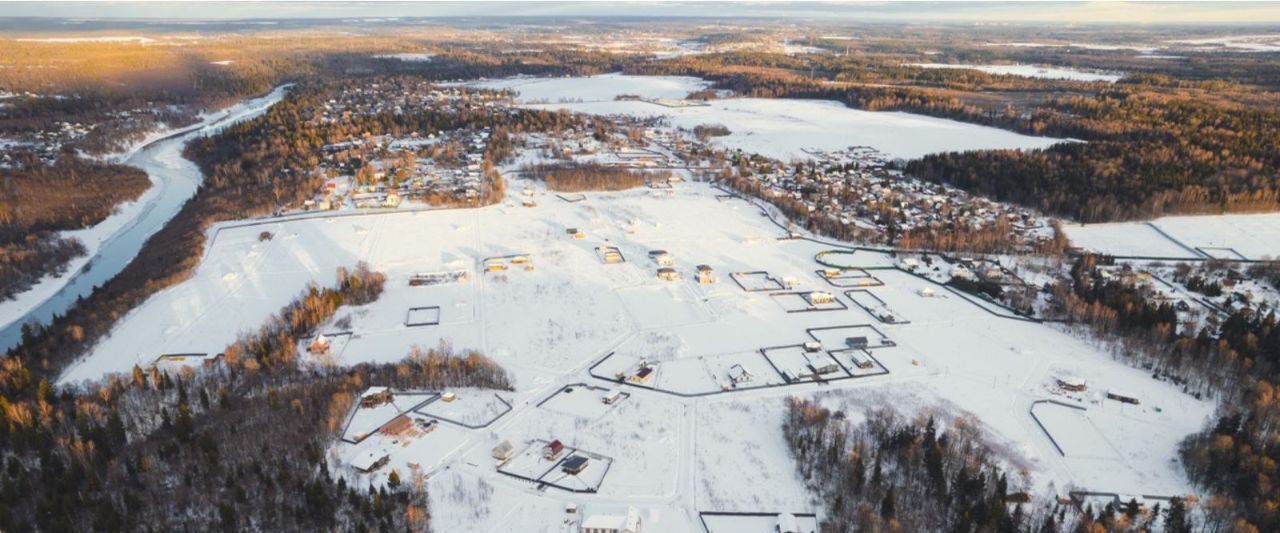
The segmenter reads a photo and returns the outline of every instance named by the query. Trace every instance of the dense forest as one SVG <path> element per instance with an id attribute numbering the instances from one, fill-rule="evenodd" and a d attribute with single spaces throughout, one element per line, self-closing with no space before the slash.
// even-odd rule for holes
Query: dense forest
<path id="1" fill-rule="evenodd" d="M 505 372 L 479 353 L 456 354 L 448 347 L 414 351 L 402 363 L 338 368 L 296 362 L 294 339 L 311 334 L 341 306 L 367 303 L 379 297 L 386 277 L 359 264 L 353 269 L 340 269 L 335 288 L 312 287 L 254 332 L 247 332 L 211 367 L 168 371 L 135 366 L 131 376 L 111 376 L 103 383 L 57 389 L 17 358 L 7 357 L 0 372 L 1 447 L 5 469 L 0 479 L 0 528 L 9 531 L 180 531 L 184 530 L 357 531 L 425 530 L 429 515 L 422 479 L 411 479 L 400 487 L 366 488 L 332 471 L 326 454 L 356 397 L 370 384 L 422 389 L 458 386 L 510 389 Z"/>
<path id="2" fill-rule="evenodd" d="M 56 164 L 47 164 L 33 157 L 24 157 L 20 155 L 13 168 L 0 173 L 0 301 L 7 300 L 28 289 L 46 274 L 62 274 L 68 261 L 85 253 L 84 244 L 77 240 L 61 238 L 57 232 L 84 228 L 99 223 L 113 212 L 119 203 L 136 199 L 151 186 L 145 173 L 133 167 L 93 162 L 76 157 L 64 157 Z"/>
<path id="3" fill-rule="evenodd" d="M 1140 509 L 1136 503 L 1118 507 L 1111 504 L 1096 510 L 1088 506 L 1082 510 L 1052 500 L 1033 502 L 1030 495 L 1013 489 L 996 453 L 988 446 L 977 424 L 967 419 L 937 420 L 933 417 L 908 420 L 890 409 L 868 409 L 866 413 L 834 412 L 814 402 L 790 398 L 782 429 L 801 476 L 825 507 L 822 531 L 864 531 L 907 532 L 922 531 L 1028 533 L 1115 531 L 1150 531 L 1156 523 L 1164 526 L 1166 532 L 1191 532 L 1186 504 L 1176 499 L 1163 508 L 1158 504 L 1149 509 Z"/>

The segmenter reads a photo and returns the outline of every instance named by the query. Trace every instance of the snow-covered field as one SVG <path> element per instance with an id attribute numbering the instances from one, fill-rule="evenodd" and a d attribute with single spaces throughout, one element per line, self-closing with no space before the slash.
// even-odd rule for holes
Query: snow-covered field
<path id="1" fill-rule="evenodd" d="M 1117 255 L 1187 258 L 1202 257 L 1192 249 L 1200 249 L 1210 256 L 1225 258 L 1263 259 L 1280 257 L 1280 213 L 1238 214 L 1162 217 L 1149 222 L 1134 222 L 1079 225 L 1063 225 L 1074 245 L 1085 249 Z"/>
<path id="2" fill-rule="evenodd" d="M 705 82 L 696 78 L 632 76 L 612 74 L 590 77 L 558 78 L 516 78 L 475 82 L 475 86 L 491 88 L 509 88 L 520 92 L 519 100 L 532 107 L 568 110 L 599 115 L 664 116 L 672 126 L 690 129 L 700 125 L 717 124 L 727 126 L 731 134 L 712 141 L 723 146 L 784 160 L 807 157 L 805 150 L 837 151 L 854 146 L 869 146 L 892 158 L 915 158 L 929 153 L 986 149 L 1041 149 L 1064 140 L 1053 138 L 1028 136 L 1000 129 L 900 112 L 871 112 L 853 109 L 834 101 L 782 99 L 732 98 L 713 100 L 706 106 L 672 107 L 644 101 L 614 101 L 616 95 L 633 94 L 649 98 L 682 98 L 690 92 L 705 87 Z"/>
<path id="3" fill-rule="evenodd" d="M 942 69 L 964 69 L 977 70 L 991 74 L 1002 75 L 1011 75 L 1025 77 L 1051 79 L 1060 79 L 1078 81 L 1104 81 L 1113 83 L 1122 78 L 1122 74 L 1096 72 L 1065 67 L 1026 65 L 988 65 L 964 64 L 919 63 L 909 65 L 923 68 Z"/>
<path id="4" fill-rule="evenodd" d="M 356 485 L 383 483 L 389 471 L 427 473 L 433 501 L 433 522 L 440 531 L 556 531 L 564 521 L 566 504 L 578 504 L 582 516 L 622 513 L 636 505 L 650 527 L 663 531 L 700 531 L 699 511 L 815 512 L 780 434 L 786 396 L 799 395 L 840 403 L 856 414 L 870 397 L 886 398 L 907 412 L 942 404 L 957 414 L 973 414 L 996 445 L 1010 451 L 1010 464 L 1026 470 L 1024 490 L 1062 494 L 1070 487 L 1123 493 L 1184 494 L 1191 490 L 1174 460 L 1179 439 L 1196 430 L 1212 408 L 1054 328 L 992 316 L 962 298 L 922 298 L 916 292 L 930 283 L 897 271 L 877 271 L 885 286 L 868 289 L 913 323 L 882 325 L 856 306 L 841 311 L 786 313 L 767 292 L 744 292 L 726 273 L 762 270 L 798 279 L 797 290 L 825 288 L 813 256 L 828 247 L 804 240 L 777 240 L 782 232 L 748 202 L 716 200 L 719 191 L 700 183 L 678 184 L 677 195 L 656 197 L 644 190 L 586 194 L 586 200 L 570 204 L 540 190 L 536 208 L 519 207 L 520 189 L 538 185 L 516 180 L 504 204 L 477 209 L 274 220 L 258 225 L 225 224 L 211 237 L 206 256 L 190 280 L 159 293 L 122 319 L 114 332 L 61 378 L 70 383 L 149 364 L 159 353 L 217 353 L 241 330 L 255 328 L 309 283 L 333 284 L 336 268 L 363 260 L 388 275 L 387 290 L 377 302 L 337 314 L 350 317 L 354 334 L 338 362 L 399 360 L 413 345 L 434 346 L 441 342 L 486 353 L 512 373 L 516 391 L 501 394 L 514 408 L 480 431 L 447 424 L 428 434 L 396 440 L 378 433 L 357 445 L 336 444 L 330 463 Z M 562 392 L 567 385 L 620 386 L 587 374 L 587 368 L 612 352 L 619 361 L 647 358 L 660 369 L 659 380 L 690 390 L 723 384 L 728 364 L 744 360 L 761 380 L 776 383 L 758 349 L 812 341 L 806 328 L 873 324 L 898 345 L 873 351 L 888 375 L 749 389 L 693 398 L 623 385 L 630 396 L 606 407 L 596 388 Z M 1115 453 L 1105 457 L 1062 457 L 1029 415 L 1033 401 L 1053 397 L 1043 384 L 1062 371 L 1086 378 L 1092 391 L 1121 387 L 1143 397 L 1141 406 L 1082 405 Z M 582 477 L 564 482 L 601 482 L 597 493 L 573 493 L 534 485 L 498 472 L 489 450 L 505 439 L 518 451 L 553 438 L 597 456 Z M 457 268 L 473 273 L 465 284 L 409 287 L 412 273 Z M 528 253 L 537 269 L 480 273 L 481 258 Z M 647 250 L 668 250 L 685 276 L 675 282 L 657 280 Z M 354 473 L 346 463 L 366 451 L 390 453 L 390 464 L 370 475 Z M 407 308 L 440 305 L 441 325 L 404 327 Z M 465 391 L 461 403 L 475 399 L 473 422 L 501 409 L 479 391 Z M 601 264 L 594 249 L 606 239 L 630 260 L 624 264 Z M 696 285 L 691 270 L 698 264 L 710 264 L 721 276 L 715 285 Z M 854 334 L 880 339 L 870 328 L 822 333 L 824 341 Z M 858 252 L 866 266 L 893 264 L 888 255 Z M 578 241 L 564 236 L 565 227 L 582 228 L 589 237 Z M 438 403 L 428 410 L 466 408 Z M 264 229 L 276 237 L 258 241 Z"/>

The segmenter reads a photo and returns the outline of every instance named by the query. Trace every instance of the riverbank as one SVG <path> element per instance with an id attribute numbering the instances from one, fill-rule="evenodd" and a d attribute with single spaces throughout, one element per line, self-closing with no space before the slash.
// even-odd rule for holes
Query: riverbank
<path id="1" fill-rule="evenodd" d="M 92 227 L 66 232 L 61 236 L 81 239 L 88 253 L 71 261 L 61 276 L 48 276 L 13 300 L 0 303 L 0 349 L 10 349 L 21 339 L 21 324 L 31 321 L 46 323 L 55 315 L 64 313 L 78 298 L 85 296 L 122 270 L 137 253 L 149 237 L 161 229 L 195 193 L 204 178 L 197 166 L 182 157 L 183 148 L 193 138 L 218 132 L 230 125 L 258 116 L 283 98 L 289 85 L 282 85 L 269 93 L 204 116 L 199 124 L 151 135 L 145 143 L 127 151 L 121 163 L 140 168 L 147 173 L 153 185 L 137 200 L 120 205 L 112 215 Z"/>

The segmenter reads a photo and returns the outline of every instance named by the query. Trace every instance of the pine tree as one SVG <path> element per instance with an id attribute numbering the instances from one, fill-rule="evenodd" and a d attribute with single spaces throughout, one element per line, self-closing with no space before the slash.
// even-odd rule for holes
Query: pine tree
<path id="1" fill-rule="evenodd" d="M 178 413 L 174 425 L 175 432 L 179 440 L 183 442 L 188 442 L 194 431 L 194 424 L 189 407 L 185 402 L 178 405 Z"/>
<path id="2" fill-rule="evenodd" d="M 393 469 L 390 473 L 388 477 L 388 486 L 394 489 L 399 487 L 401 483 L 401 480 L 397 470 Z"/>
<path id="3" fill-rule="evenodd" d="M 895 518 L 896 514 L 895 487 L 890 486 L 885 495 L 881 503 L 880 510 L 881 517 L 887 520 Z"/>
<path id="4" fill-rule="evenodd" d="M 1167 533 L 1191 533 L 1192 529 L 1192 522 L 1186 511 L 1185 505 L 1180 498 L 1174 498 L 1170 500 L 1170 507 L 1164 523 L 1164 531 Z"/>

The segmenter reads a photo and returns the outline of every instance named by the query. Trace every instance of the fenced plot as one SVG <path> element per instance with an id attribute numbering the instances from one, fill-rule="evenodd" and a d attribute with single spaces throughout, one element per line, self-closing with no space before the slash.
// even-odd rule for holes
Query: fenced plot
<path id="1" fill-rule="evenodd" d="M 441 308 L 438 306 L 426 306 L 424 307 L 414 307 L 409 309 L 406 315 L 405 326 L 409 327 L 428 326 L 439 325 L 441 317 Z"/>
<path id="2" fill-rule="evenodd" d="M 871 350 L 881 348 L 887 348 L 896 346 L 895 342 L 883 332 L 871 324 L 848 325 L 821 327 L 806 329 L 806 333 L 826 349 L 831 350 L 858 348 Z"/>
<path id="3" fill-rule="evenodd" d="M 848 310 L 848 306 L 833 294 L 820 291 L 805 292 L 798 291 L 794 292 L 780 292 L 770 293 L 770 297 L 789 313 Z"/>
<path id="4" fill-rule="evenodd" d="M 827 351 L 833 357 L 854 377 L 864 377 L 889 373 L 878 360 L 866 349 L 842 349 Z"/>
<path id="5" fill-rule="evenodd" d="M 1085 408 L 1053 401 L 1036 402 L 1031 408 L 1030 414 L 1052 442 L 1055 447 L 1064 457 L 1118 460 L 1122 457 L 1088 416 Z"/>
<path id="6" fill-rule="evenodd" d="M 845 368 L 832 355 L 825 351 L 810 349 L 802 345 L 763 348 L 761 352 L 774 368 L 782 377 L 786 383 L 815 382 L 847 378 L 854 376 Z"/>
<path id="7" fill-rule="evenodd" d="M 844 269 L 819 270 L 815 272 L 829 284 L 838 288 L 862 288 L 883 286 L 884 282 L 875 277 L 865 270 L 860 268 L 847 268 Z"/>
<path id="8" fill-rule="evenodd" d="M 786 383 L 772 368 L 759 352 L 737 352 L 732 353 L 666 361 L 655 365 L 657 374 L 651 384 L 654 389 L 685 395 L 703 395 L 762 387 L 782 385 Z"/>
<path id="9" fill-rule="evenodd" d="M 576 193 L 572 194 L 556 194 L 556 197 L 566 202 L 570 203 L 574 203 L 583 201 L 587 199 L 586 195 L 582 193 Z"/>
<path id="10" fill-rule="evenodd" d="M 498 472 L 515 478 L 549 486 L 572 492 L 593 493 L 598 490 L 614 461 L 610 457 L 566 446 L 557 454 L 549 458 L 543 453 L 550 442 L 545 440 L 535 440 L 509 460 L 498 466 Z"/>
<path id="11" fill-rule="evenodd" d="M 1247 260 L 1249 259 L 1233 248 L 1227 247 L 1196 247 L 1195 249 L 1207 256 L 1216 259 L 1241 260 Z"/>
<path id="12" fill-rule="evenodd" d="M 787 289 L 782 281 L 772 276 L 766 271 L 752 271 L 750 272 L 736 272 L 730 273 L 730 278 L 743 290 L 747 292 L 762 292 L 781 291 Z"/>
<path id="13" fill-rule="evenodd" d="M 342 440 L 352 444 L 357 444 L 375 433 L 400 415 L 416 411 L 429 402 L 439 397 L 438 393 L 418 392 L 408 392 L 396 391 L 391 401 L 370 407 L 364 407 L 357 405 L 348 419 L 342 433 Z"/>
<path id="14" fill-rule="evenodd" d="M 888 324 L 905 324 L 909 322 L 894 311 L 881 299 L 874 294 L 864 289 L 848 290 L 844 295 L 865 311 L 881 322 Z"/>
<path id="15" fill-rule="evenodd" d="M 486 427 L 511 410 L 511 404 L 496 394 L 476 391 L 469 391 L 446 396 L 418 407 L 414 412 L 457 425 L 473 429 Z"/>
<path id="16" fill-rule="evenodd" d="M 631 397 L 630 393 L 618 391 L 616 400 L 609 398 L 610 394 L 614 389 L 590 385 L 582 383 L 577 383 L 564 386 L 538 404 L 540 408 L 584 419 L 598 419 L 607 413 L 619 403 Z"/>

